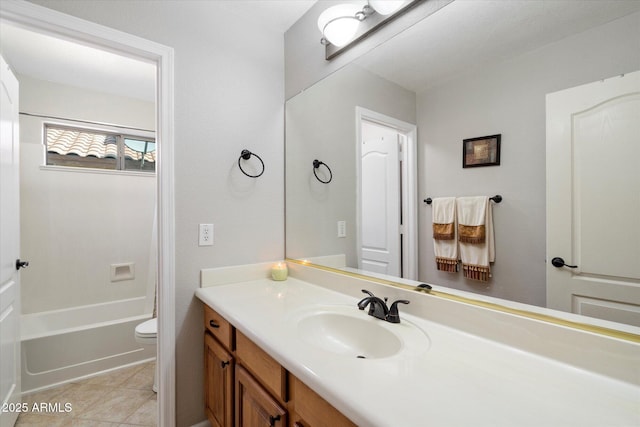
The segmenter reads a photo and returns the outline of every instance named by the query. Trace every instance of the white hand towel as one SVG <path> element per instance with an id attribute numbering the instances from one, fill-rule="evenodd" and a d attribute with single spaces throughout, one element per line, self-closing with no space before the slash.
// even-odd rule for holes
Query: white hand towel
<path id="1" fill-rule="evenodd" d="M 450 272 L 456 272 L 458 257 L 455 221 L 456 217 L 455 200 L 454 196 L 445 198 L 434 198 L 432 202 L 432 212 L 433 218 L 432 222 L 435 257 L 438 270 Z"/>
<path id="2" fill-rule="evenodd" d="M 475 280 L 488 281 L 491 276 L 490 271 L 490 263 L 495 261 L 495 248 L 492 215 L 492 207 L 488 196 L 479 196 L 477 197 L 462 197 L 456 199 L 456 207 L 458 223 L 458 237 L 464 277 Z"/>

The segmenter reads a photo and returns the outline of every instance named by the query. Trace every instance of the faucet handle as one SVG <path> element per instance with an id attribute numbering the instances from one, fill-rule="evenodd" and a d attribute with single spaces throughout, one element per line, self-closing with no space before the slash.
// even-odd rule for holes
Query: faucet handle
<path id="1" fill-rule="evenodd" d="M 370 296 L 366 297 L 359 301 L 357 305 L 360 310 L 364 310 L 364 309 L 367 305 L 371 303 L 371 298 L 375 297 L 374 294 L 369 291 L 365 289 L 362 289 L 362 292 Z"/>
<path id="2" fill-rule="evenodd" d="M 408 304 L 411 302 L 407 300 L 396 300 L 396 301 L 392 303 L 391 307 L 389 308 L 389 312 L 386 320 L 391 323 L 400 323 L 400 319 L 399 315 L 398 306 L 396 306 L 400 303 L 404 304 Z"/>

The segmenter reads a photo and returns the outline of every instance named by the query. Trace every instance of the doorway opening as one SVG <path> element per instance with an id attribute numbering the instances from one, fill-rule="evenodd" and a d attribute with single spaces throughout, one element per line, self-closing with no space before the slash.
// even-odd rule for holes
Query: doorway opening
<path id="1" fill-rule="evenodd" d="M 173 426 L 175 422 L 175 357 L 174 353 L 175 331 L 175 316 L 173 303 L 175 291 L 174 266 L 173 202 L 174 198 L 173 187 L 173 49 L 96 24 L 25 2 L 9 2 L 0 11 L 0 19 L 3 25 L 12 25 L 37 34 L 44 34 L 126 57 L 155 66 L 156 81 L 154 87 L 155 106 L 152 112 L 155 121 L 153 129 L 156 133 L 158 166 L 155 178 L 145 178 L 155 181 L 154 197 L 157 201 L 157 221 L 151 218 L 147 229 L 154 229 L 157 246 L 156 265 L 153 269 L 158 282 L 158 343 L 157 360 L 161 374 L 159 378 L 158 421 L 159 425 Z M 86 127 L 86 122 L 80 126 Z"/>

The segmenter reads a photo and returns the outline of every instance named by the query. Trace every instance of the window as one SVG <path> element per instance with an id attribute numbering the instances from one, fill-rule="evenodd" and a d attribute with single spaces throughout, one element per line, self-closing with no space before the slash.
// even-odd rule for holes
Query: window
<path id="1" fill-rule="evenodd" d="M 87 168 L 155 172 L 156 158 L 156 143 L 154 138 L 131 135 L 124 133 L 120 134 L 97 130 L 85 129 L 53 125 L 45 125 L 46 161 L 47 165 Z"/>

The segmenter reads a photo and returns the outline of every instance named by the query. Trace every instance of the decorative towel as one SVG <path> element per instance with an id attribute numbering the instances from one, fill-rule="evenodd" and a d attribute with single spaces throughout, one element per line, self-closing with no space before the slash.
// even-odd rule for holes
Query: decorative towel
<path id="1" fill-rule="evenodd" d="M 432 202 L 434 248 L 437 267 L 438 270 L 450 272 L 456 272 L 458 258 L 455 223 L 456 213 L 455 205 L 455 197 L 448 197 L 446 198 L 434 198 Z"/>
<path id="2" fill-rule="evenodd" d="M 492 207 L 488 196 L 480 196 L 478 197 L 462 197 L 456 199 L 456 207 L 458 223 L 458 236 L 461 260 L 463 265 L 463 273 L 465 278 L 487 282 L 491 276 L 490 271 L 490 263 L 495 261 L 495 250 L 492 215 Z"/>

